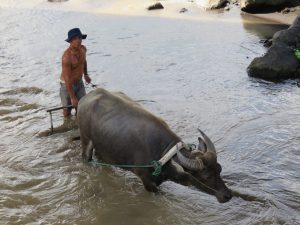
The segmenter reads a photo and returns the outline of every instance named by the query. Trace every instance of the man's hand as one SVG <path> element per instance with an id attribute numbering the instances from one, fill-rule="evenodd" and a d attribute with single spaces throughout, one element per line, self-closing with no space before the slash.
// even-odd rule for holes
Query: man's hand
<path id="1" fill-rule="evenodd" d="M 89 84 L 91 81 L 91 77 L 90 79 L 89 75 L 84 75 L 84 77 L 85 81 Z"/>
<path id="2" fill-rule="evenodd" d="M 74 98 L 71 98 L 71 103 L 74 108 L 77 108 L 78 104 L 78 99 L 76 97 L 72 97 Z"/>

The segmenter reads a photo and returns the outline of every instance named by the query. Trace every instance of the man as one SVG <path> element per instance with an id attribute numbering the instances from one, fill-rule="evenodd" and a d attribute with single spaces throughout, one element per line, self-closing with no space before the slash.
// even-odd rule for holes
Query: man
<path id="1" fill-rule="evenodd" d="M 82 39 L 86 39 L 87 35 L 81 33 L 80 28 L 73 28 L 68 33 L 68 37 L 65 41 L 71 44 L 65 51 L 62 57 L 62 71 L 60 79 L 60 83 L 61 85 L 60 90 L 60 94 L 62 105 L 65 106 L 72 105 L 76 109 L 78 105 L 78 101 L 86 94 L 85 88 L 82 79 L 83 75 L 86 82 L 89 83 L 92 81 L 87 72 L 86 47 L 80 43 L 82 43 Z M 71 112 L 71 108 L 63 110 L 63 114 L 65 118 L 70 116 Z"/>

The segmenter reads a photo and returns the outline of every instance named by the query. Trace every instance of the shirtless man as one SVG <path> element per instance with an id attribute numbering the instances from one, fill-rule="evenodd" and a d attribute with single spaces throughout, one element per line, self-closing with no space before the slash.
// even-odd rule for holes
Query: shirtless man
<path id="1" fill-rule="evenodd" d="M 82 39 L 86 39 L 87 35 L 82 34 L 79 28 L 73 28 L 68 33 L 68 37 L 65 41 L 71 44 L 65 51 L 62 57 L 62 71 L 60 79 L 60 83 L 61 85 L 60 90 L 60 94 L 62 105 L 65 106 L 72 105 L 76 109 L 78 105 L 78 101 L 86 94 L 85 88 L 82 79 L 83 75 L 86 82 L 89 83 L 92 81 L 87 72 L 86 47 L 80 43 L 82 43 Z M 68 117 L 71 113 L 71 109 L 64 109 L 63 113 L 64 117 Z"/>

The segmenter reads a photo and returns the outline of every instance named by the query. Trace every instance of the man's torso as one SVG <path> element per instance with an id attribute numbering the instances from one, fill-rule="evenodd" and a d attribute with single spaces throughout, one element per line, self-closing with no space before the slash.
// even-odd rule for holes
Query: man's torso
<path id="1" fill-rule="evenodd" d="M 65 60 L 69 62 L 70 66 L 71 73 L 69 78 L 73 84 L 81 80 L 84 72 L 84 67 L 86 59 L 86 48 L 83 44 L 78 51 L 72 51 L 71 48 L 66 49 L 62 57 L 62 60 Z M 61 77 L 61 81 L 64 81 L 64 78 L 62 73 Z"/>

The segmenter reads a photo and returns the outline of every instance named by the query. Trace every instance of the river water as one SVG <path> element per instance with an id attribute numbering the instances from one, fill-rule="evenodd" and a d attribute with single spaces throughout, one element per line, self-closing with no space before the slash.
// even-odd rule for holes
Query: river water
<path id="1" fill-rule="evenodd" d="M 0 224 L 101 224 L 106 225 L 177 224 L 300 224 L 300 155 L 299 151 L 300 139 L 300 90 L 294 81 L 275 83 L 247 77 L 246 69 L 253 58 L 262 54 L 267 50 L 258 42 L 284 27 L 267 24 L 261 21 L 249 22 L 247 16 L 241 16 L 233 10 L 209 15 L 213 19 L 193 20 L 170 19 L 155 17 L 112 16 L 34 7 L 27 8 L 5 7 L 0 8 L 0 140 Z M 50 125 L 49 116 L 45 110 L 60 104 L 58 92 L 59 85 L 60 61 L 63 50 L 68 47 L 64 41 L 67 31 L 73 27 L 79 27 L 89 36 L 84 42 L 88 50 L 87 56 L 89 71 L 94 83 L 109 90 L 123 91 L 153 113 L 163 118 L 178 135 L 187 143 L 197 142 L 197 127 L 205 131 L 215 143 L 218 153 L 218 159 L 223 168 L 222 175 L 227 184 L 234 192 L 234 197 L 229 203 L 221 204 L 213 197 L 169 181 L 161 185 L 159 194 L 152 194 L 145 191 L 140 180 L 132 174 L 116 168 L 102 168 L 82 163 L 79 141 L 71 141 L 77 129 L 45 136 Z M 55 127 L 62 125 L 63 119 L 60 112 L 55 112 L 53 118 Z"/>

